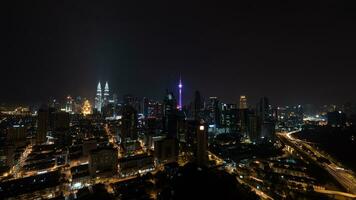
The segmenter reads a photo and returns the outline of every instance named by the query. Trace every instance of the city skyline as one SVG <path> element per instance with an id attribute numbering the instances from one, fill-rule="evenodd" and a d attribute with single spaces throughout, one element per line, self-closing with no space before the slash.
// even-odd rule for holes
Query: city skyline
<path id="1" fill-rule="evenodd" d="M 356 81 L 356 7 L 343 1 L 240 1 L 228 2 L 140 1 L 47 1 L 10 1 L 3 5 L 5 12 L 0 19 L 3 28 L 1 32 L 0 125 L 0 199 L 21 199 L 84 200 L 91 199 L 114 200 L 143 199 L 151 200 L 218 199 L 231 200 L 356 199 L 356 95 L 355 91 Z"/>

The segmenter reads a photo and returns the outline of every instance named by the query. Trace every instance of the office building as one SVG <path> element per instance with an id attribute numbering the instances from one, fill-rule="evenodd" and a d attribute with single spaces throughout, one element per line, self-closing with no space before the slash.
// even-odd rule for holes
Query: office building
<path id="1" fill-rule="evenodd" d="M 239 108 L 240 109 L 248 109 L 247 98 L 246 96 L 242 95 L 241 97 L 240 95 Z"/>
<path id="2" fill-rule="evenodd" d="M 138 125 L 137 113 L 135 109 L 131 106 L 129 105 L 125 105 L 122 109 L 121 128 L 121 137 L 123 141 L 132 140 L 137 140 L 137 123 Z"/>
<path id="3" fill-rule="evenodd" d="M 37 127 L 36 138 L 36 142 L 37 144 L 41 144 L 45 142 L 46 142 L 47 133 L 50 127 L 49 122 L 49 113 L 48 109 L 40 108 L 37 114 Z"/>
<path id="4" fill-rule="evenodd" d="M 197 131 L 197 163 L 198 165 L 203 166 L 207 165 L 208 155 L 207 148 L 208 150 L 208 140 L 207 131 L 205 125 L 201 124 L 200 124 Z"/>

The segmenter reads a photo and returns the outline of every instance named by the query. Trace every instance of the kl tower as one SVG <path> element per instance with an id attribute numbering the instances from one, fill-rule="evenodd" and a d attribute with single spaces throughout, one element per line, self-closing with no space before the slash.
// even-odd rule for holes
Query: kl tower
<path id="1" fill-rule="evenodd" d="M 180 77 L 178 86 L 179 90 L 179 99 L 178 108 L 181 112 L 182 108 L 182 91 L 183 85 L 182 84 L 181 77 Z"/>

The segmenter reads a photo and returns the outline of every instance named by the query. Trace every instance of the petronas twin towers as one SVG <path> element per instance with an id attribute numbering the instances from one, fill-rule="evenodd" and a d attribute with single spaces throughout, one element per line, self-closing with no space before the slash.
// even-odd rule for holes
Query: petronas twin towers
<path id="1" fill-rule="evenodd" d="M 97 87 L 97 91 L 95 99 L 95 109 L 99 112 L 101 112 L 103 107 L 107 105 L 109 101 L 109 86 L 107 81 L 106 81 L 104 89 L 104 93 L 102 90 L 101 84 L 99 80 Z"/>

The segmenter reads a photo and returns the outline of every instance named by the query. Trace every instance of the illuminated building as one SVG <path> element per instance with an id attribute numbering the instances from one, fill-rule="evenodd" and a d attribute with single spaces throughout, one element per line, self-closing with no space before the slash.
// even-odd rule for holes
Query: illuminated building
<path id="1" fill-rule="evenodd" d="M 140 173 L 148 172 L 154 170 L 154 160 L 152 155 L 142 154 L 138 154 L 140 155 L 136 155 L 122 158 L 119 159 L 120 172 L 121 176 L 130 176 L 135 175 Z"/>
<path id="2" fill-rule="evenodd" d="M 221 123 L 220 121 L 221 128 L 223 128 L 225 129 L 225 133 L 237 133 L 238 125 L 238 120 L 239 112 L 237 108 L 236 110 L 236 105 L 234 104 L 223 104 L 221 112 Z"/>
<path id="3" fill-rule="evenodd" d="M 205 126 L 202 124 L 201 123 L 198 127 L 197 134 L 197 164 L 201 166 L 203 166 L 207 164 L 208 154 L 207 156 L 208 141 L 207 132 Z"/>
<path id="4" fill-rule="evenodd" d="M 66 112 L 72 113 L 73 111 L 73 100 L 71 96 L 67 96 L 66 102 L 65 111 Z"/>
<path id="5" fill-rule="evenodd" d="M 103 104 L 102 94 L 101 83 L 99 82 L 97 86 L 97 93 L 95 99 L 95 104 L 94 108 L 99 112 L 101 112 L 101 111 Z"/>
<path id="6" fill-rule="evenodd" d="M 32 196 L 28 198 L 19 198 L 21 199 L 42 199 L 38 194 L 34 192 L 43 190 L 47 188 L 52 188 L 59 191 L 61 184 L 61 174 L 59 170 L 54 170 L 56 171 L 52 171 L 22 178 L 3 181 L 0 184 L 1 199 L 10 199 L 16 196 L 24 194 L 29 194 Z"/>
<path id="7" fill-rule="evenodd" d="M 83 105 L 82 108 L 82 113 L 84 116 L 88 115 L 92 113 L 92 109 L 89 101 L 87 100 L 85 100 Z"/>
<path id="8" fill-rule="evenodd" d="M 248 108 L 247 101 L 247 97 L 243 95 L 241 97 L 240 95 L 240 100 L 239 104 L 240 102 L 239 107 L 241 109 L 247 109 Z"/>
<path id="9" fill-rule="evenodd" d="M 176 100 L 173 94 L 173 93 L 166 91 L 166 95 L 164 99 L 164 104 L 163 107 L 164 105 L 163 113 L 164 111 L 163 115 L 166 116 L 172 113 L 176 110 Z"/>
<path id="10" fill-rule="evenodd" d="M 182 110 L 182 89 L 183 87 L 182 82 L 180 77 L 178 88 L 179 88 L 179 100 L 178 109 L 181 110 Z"/>
<path id="11" fill-rule="evenodd" d="M 101 106 L 106 106 L 109 102 L 109 86 L 107 81 L 105 84 L 104 90 L 103 105 Z"/>
<path id="12" fill-rule="evenodd" d="M 219 106 L 220 104 L 219 99 L 216 97 L 209 97 L 209 102 L 208 100 L 207 108 L 209 112 L 209 116 L 208 121 L 209 124 L 215 127 L 220 127 L 221 115 L 221 111 Z"/>

